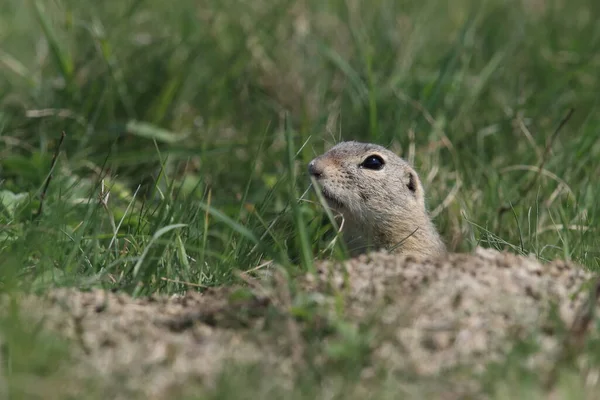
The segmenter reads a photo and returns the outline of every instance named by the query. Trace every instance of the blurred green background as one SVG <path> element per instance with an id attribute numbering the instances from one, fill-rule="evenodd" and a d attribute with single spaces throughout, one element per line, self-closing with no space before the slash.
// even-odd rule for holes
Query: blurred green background
<path id="1" fill-rule="evenodd" d="M 181 0 L 173 4 L 156 0 L 94 1 L 41 1 L 3 0 L 0 5 L 0 277 L 3 287 L 43 288 L 49 285 L 105 286 L 138 293 L 181 291 L 191 284 L 209 286 L 230 282 L 236 269 L 249 270 L 273 259 L 296 270 L 310 269 L 311 259 L 341 254 L 330 223 L 310 189 L 305 165 L 339 140 L 361 140 L 386 145 L 415 164 L 426 186 L 428 206 L 451 251 L 468 251 L 479 245 L 535 255 L 541 259 L 568 258 L 595 269 L 599 264 L 598 241 L 600 153 L 600 118 L 598 111 L 600 68 L 600 3 L 593 0 L 458 0 L 451 2 L 393 1 Z M 43 184 L 51 172 L 52 179 L 46 192 Z M 40 215 L 40 197 L 45 191 L 45 201 Z M 557 130 L 572 108 L 572 117 Z"/>

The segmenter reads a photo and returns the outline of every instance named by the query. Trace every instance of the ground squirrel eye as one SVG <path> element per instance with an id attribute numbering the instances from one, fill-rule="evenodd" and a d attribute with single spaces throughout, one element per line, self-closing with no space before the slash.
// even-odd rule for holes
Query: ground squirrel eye
<path id="1" fill-rule="evenodd" d="M 384 165 L 384 161 L 383 160 L 380 156 L 376 155 L 369 155 L 360 165 L 360 167 L 375 170 L 380 170 L 382 169 Z"/>

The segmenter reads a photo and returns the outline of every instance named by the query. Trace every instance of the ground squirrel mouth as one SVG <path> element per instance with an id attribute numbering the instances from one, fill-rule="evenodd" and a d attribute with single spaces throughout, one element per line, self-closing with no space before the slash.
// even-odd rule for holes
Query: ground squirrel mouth
<path id="1" fill-rule="evenodd" d="M 321 188 L 321 192 L 323 196 L 326 200 L 330 208 L 339 209 L 343 208 L 344 204 L 335 196 L 329 191 L 325 188 Z"/>

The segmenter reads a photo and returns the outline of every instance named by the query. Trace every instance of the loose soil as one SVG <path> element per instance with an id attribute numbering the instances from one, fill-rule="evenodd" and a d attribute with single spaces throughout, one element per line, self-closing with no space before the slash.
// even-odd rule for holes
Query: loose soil
<path id="1" fill-rule="evenodd" d="M 313 376 L 330 373 L 332 377 L 320 380 L 321 394 L 338 384 L 337 375 L 355 376 L 345 397 L 362 398 L 382 386 L 382 379 L 405 393 L 402 397 L 483 398 L 485 378 L 491 364 L 502 365 L 515 350 L 515 344 L 529 340 L 534 348 L 518 364 L 537 373 L 551 386 L 555 365 L 567 355 L 576 354 L 573 364 L 591 392 L 598 391 L 597 369 L 589 368 L 585 352 L 579 351 L 586 341 L 598 339 L 598 325 L 590 312 L 598 307 L 598 285 L 593 275 L 577 265 L 562 261 L 541 264 L 533 258 L 479 248 L 472 254 L 452 254 L 442 260 L 421 259 L 376 252 L 343 262 L 329 261 L 317 263 L 317 274 L 289 278 L 281 268 L 274 268 L 259 276 L 245 276 L 245 284 L 171 296 L 155 296 L 140 298 L 99 290 L 54 289 L 42 297 L 30 295 L 21 298 L 21 309 L 37 324 L 40 320 L 44 329 L 67 339 L 71 344 L 71 356 L 66 369 L 74 382 L 90 378 L 111 398 L 141 398 L 164 399 L 210 392 L 223 387 L 223 374 L 245 365 L 256 373 L 252 387 L 278 386 L 282 391 L 293 389 L 302 373 L 312 370 Z M 76 396 L 81 386 L 71 385 L 66 390 Z"/>

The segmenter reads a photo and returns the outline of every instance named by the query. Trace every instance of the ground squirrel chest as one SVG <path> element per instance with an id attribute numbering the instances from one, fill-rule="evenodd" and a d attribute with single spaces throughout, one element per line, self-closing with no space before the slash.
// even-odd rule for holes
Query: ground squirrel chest
<path id="1" fill-rule="evenodd" d="M 309 162 L 308 171 L 315 179 L 330 208 L 341 215 L 344 239 L 352 255 L 360 254 L 371 249 L 385 248 L 394 252 L 419 254 L 425 256 L 439 256 L 447 251 L 426 209 L 423 186 L 417 173 L 407 162 L 392 152 L 379 145 L 350 141 L 339 143 L 322 155 Z"/>

